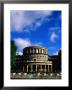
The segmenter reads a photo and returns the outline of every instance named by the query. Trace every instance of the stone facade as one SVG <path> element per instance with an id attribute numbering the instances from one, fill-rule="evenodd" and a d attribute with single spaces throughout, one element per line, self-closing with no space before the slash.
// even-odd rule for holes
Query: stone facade
<path id="1" fill-rule="evenodd" d="M 48 52 L 47 48 L 46 48 L 39 46 L 29 46 L 31 47 L 27 47 L 23 49 L 23 54 L 20 62 L 23 62 L 21 63 L 23 72 L 52 72 L 52 61 L 49 61 L 48 58 Z M 18 60 L 18 59 L 17 58 L 17 60 Z M 20 60 L 20 59 L 19 58 L 19 60 Z"/>

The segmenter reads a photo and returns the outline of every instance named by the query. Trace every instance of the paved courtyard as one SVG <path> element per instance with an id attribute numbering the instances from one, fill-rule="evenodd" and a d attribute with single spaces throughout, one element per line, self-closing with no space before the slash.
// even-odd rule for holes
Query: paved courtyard
<path id="1" fill-rule="evenodd" d="M 61 79 L 61 73 L 32 73 L 34 74 L 30 73 L 11 73 L 11 79 Z"/>

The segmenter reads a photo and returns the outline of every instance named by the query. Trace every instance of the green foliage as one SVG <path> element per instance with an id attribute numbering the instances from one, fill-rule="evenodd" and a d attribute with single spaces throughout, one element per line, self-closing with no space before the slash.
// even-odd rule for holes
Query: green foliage
<path id="1" fill-rule="evenodd" d="M 15 69 L 16 65 L 16 51 L 17 47 L 15 45 L 14 41 L 11 41 L 11 70 Z"/>

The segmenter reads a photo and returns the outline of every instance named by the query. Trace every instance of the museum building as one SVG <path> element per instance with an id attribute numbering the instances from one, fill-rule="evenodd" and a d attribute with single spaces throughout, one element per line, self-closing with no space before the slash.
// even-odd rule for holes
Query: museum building
<path id="1" fill-rule="evenodd" d="M 19 54 L 16 58 L 17 63 L 18 67 L 21 67 L 19 68 L 23 71 L 21 72 L 52 72 L 52 64 L 53 66 L 52 61 L 49 61 L 48 58 L 48 49 L 40 46 L 30 46 L 23 49 L 23 54 L 21 57 Z"/>

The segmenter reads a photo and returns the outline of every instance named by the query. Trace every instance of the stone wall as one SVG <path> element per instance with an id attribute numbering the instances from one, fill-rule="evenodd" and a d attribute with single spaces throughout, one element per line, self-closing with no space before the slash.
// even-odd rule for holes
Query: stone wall
<path id="1" fill-rule="evenodd" d="M 33 46 L 34 47 L 28 47 L 23 50 L 23 56 L 24 60 L 25 60 L 28 61 L 26 60 L 33 61 L 48 61 L 48 53 L 46 52 L 48 52 L 47 48 L 45 48 Z"/>

